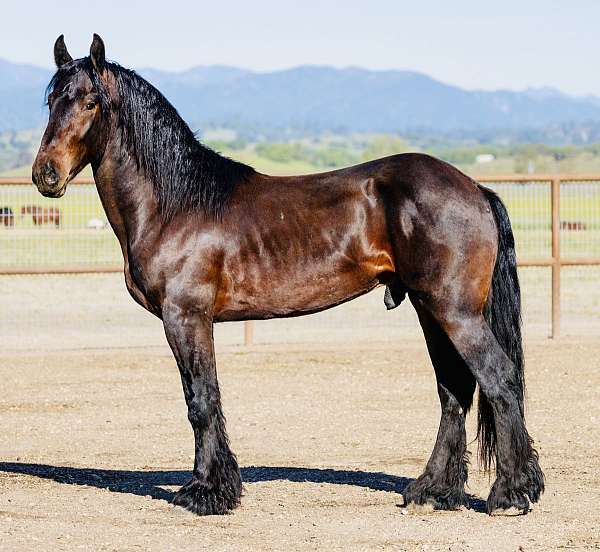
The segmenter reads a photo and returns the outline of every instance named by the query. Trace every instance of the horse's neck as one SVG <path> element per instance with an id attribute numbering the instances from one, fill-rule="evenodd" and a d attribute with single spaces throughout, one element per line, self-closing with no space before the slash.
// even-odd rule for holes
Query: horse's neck
<path id="1" fill-rule="evenodd" d="M 152 223 L 159 214 L 158 205 L 152 189 L 152 185 L 140 171 L 129 155 L 125 154 L 119 144 L 109 143 L 102 160 L 98 166 L 93 168 L 97 189 L 108 219 L 120 243 L 125 257 L 136 245 L 156 232 L 158 225 Z"/>

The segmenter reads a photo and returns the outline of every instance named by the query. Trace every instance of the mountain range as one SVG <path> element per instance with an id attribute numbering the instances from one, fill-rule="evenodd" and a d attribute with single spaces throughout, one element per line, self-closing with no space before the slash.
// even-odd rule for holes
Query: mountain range
<path id="1" fill-rule="evenodd" d="M 139 73 L 155 85 L 177 108 L 193 129 L 198 130 L 210 127 L 226 127 L 266 133 L 293 131 L 302 132 L 381 132 L 400 133 L 420 131 L 433 132 L 488 132 L 493 129 L 508 131 L 551 128 L 561 125 L 600 126 L 600 97 L 572 97 L 550 88 L 530 89 L 523 91 L 472 91 L 445 84 L 421 73 L 400 70 L 374 71 L 352 67 L 340 69 L 322 66 L 304 66 L 269 72 L 258 72 L 227 66 L 199 66 L 183 72 L 170 72 L 153 69 L 140 69 Z M 0 60 L 0 131 L 43 127 L 46 117 L 46 109 L 43 105 L 44 90 L 52 74 L 51 70 Z"/>

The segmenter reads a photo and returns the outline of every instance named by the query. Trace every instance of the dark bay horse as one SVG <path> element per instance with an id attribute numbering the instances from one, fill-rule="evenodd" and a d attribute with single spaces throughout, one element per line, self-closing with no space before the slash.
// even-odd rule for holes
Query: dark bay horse
<path id="1" fill-rule="evenodd" d="M 11 207 L 0 207 L 0 220 L 2 224 L 6 227 L 14 227 L 14 213 Z"/>
<path id="2" fill-rule="evenodd" d="M 34 225 L 53 224 L 58 228 L 61 224 L 61 213 L 60 209 L 53 207 L 46 208 L 46 207 L 32 205 L 22 206 L 20 213 L 22 218 L 26 215 L 31 215 Z"/>
<path id="3" fill-rule="evenodd" d="M 106 61 L 103 41 L 95 34 L 88 58 L 72 60 L 60 36 L 53 51 L 58 70 L 48 86 L 49 121 L 33 169 L 33 179 L 43 196 L 62 197 L 70 180 L 90 162 L 103 206 L 122 248 L 126 286 L 135 300 L 160 319 L 178 365 L 195 439 L 195 461 L 191 480 L 175 495 L 174 503 L 199 514 L 223 514 L 240 504 L 241 474 L 227 437 L 218 386 L 213 343 L 213 322 L 295 316 L 325 310 L 385 284 L 387 309 L 396 307 L 407 296 L 417 311 L 436 374 L 442 416 L 435 446 L 423 474 L 405 489 L 405 503 L 428 504 L 441 509 L 455 509 L 466 503 L 467 459 L 465 419 L 478 383 L 480 456 L 487 469 L 494 462 L 497 476 L 487 502 L 488 513 L 526 512 L 544 491 L 544 477 L 524 421 L 524 387 L 520 321 L 520 296 L 512 231 L 506 210 L 498 197 L 448 164 L 422 154 L 397 155 L 324 174 L 293 177 L 270 177 L 203 147 L 167 100 L 150 84 L 131 71 Z"/>

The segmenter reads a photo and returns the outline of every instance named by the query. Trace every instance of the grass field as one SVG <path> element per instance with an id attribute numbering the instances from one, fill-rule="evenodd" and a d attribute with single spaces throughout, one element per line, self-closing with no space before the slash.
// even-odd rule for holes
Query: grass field
<path id="1" fill-rule="evenodd" d="M 59 200 L 42 197 L 33 186 L 0 186 L 0 205 L 12 208 L 15 215 L 15 226 L 11 228 L 0 225 L 0 267 L 29 266 L 48 266 L 120 264 L 121 258 L 118 242 L 109 226 L 101 229 L 87 228 L 88 223 L 95 218 L 106 223 L 106 217 L 94 186 L 90 185 L 72 185 L 65 197 Z M 51 224 L 35 226 L 31 215 L 20 216 L 20 210 L 23 205 L 33 205 L 45 208 L 54 207 L 61 210 L 61 225 L 58 229 Z"/>

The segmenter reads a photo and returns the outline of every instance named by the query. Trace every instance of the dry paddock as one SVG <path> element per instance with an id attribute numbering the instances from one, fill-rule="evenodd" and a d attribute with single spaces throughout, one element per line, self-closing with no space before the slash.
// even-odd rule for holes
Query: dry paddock
<path id="1" fill-rule="evenodd" d="M 551 341 L 535 333 L 527 338 L 528 425 L 537 442 L 547 479 L 547 492 L 529 515 L 515 518 L 490 518 L 481 510 L 491 481 L 473 465 L 469 481 L 471 508 L 462 512 L 408 513 L 401 508 L 403 488 L 422 469 L 434 442 L 439 413 L 434 377 L 421 337 L 406 324 L 403 339 L 314 340 L 307 344 L 260 344 L 248 350 L 234 343 L 238 337 L 219 332 L 218 362 L 223 399 L 232 445 L 239 459 L 246 486 L 242 504 L 231 516 L 199 518 L 168 504 L 175 490 L 189 478 L 194 448 L 176 368 L 155 323 L 130 305 L 121 289 L 107 277 L 94 280 L 88 299 L 75 280 L 0 280 L 2 296 L 21 297 L 19 315 L 3 309 L 0 415 L 0 549 L 5 550 L 267 550 L 521 550 L 600 549 L 600 341 L 590 332 Z M 342 307 L 340 315 L 355 319 L 372 304 L 358 302 L 358 307 Z M 321 329 L 324 334 L 339 330 L 334 323 Z M 474 418 L 469 417 L 469 436 L 474 437 Z"/>

